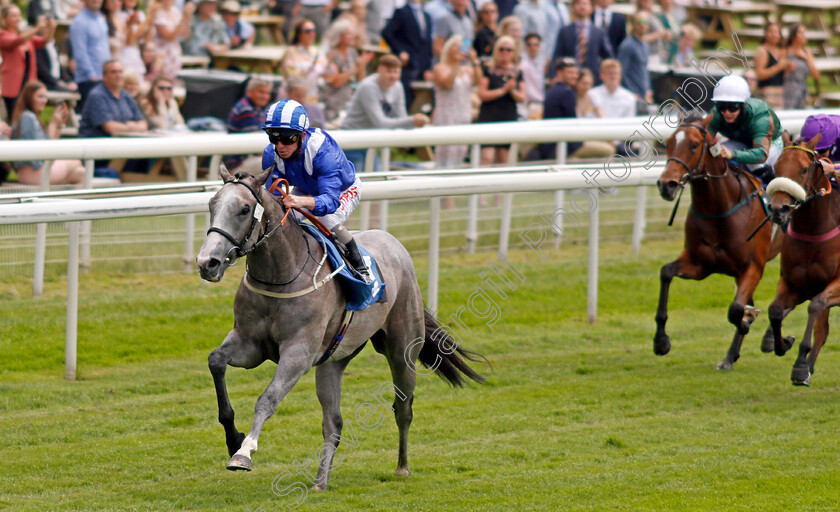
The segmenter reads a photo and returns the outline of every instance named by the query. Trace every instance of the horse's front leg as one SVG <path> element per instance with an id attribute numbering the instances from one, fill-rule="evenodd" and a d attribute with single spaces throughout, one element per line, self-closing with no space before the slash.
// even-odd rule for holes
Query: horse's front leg
<path id="1" fill-rule="evenodd" d="M 778 282 L 776 294 L 773 301 L 768 309 L 768 313 L 770 320 L 770 328 L 773 334 L 773 345 L 776 356 L 783 356 L 791 347 L 794 341 L 792 335 L 783 339 L 781 328 L 783 319 L 794 309 L 796 305 L 800 304 L 804 301 L 799 295 L 789 284 L 783 275 Z"/>
<path id="2" fill-rule="evenodd" d="M 799 353 L 794 365 L 791 375 L 791 379 L 794 385 L 810 385 L 810 379 L 818 352 L 824 342 L 828 332 L 828 320 L 829 308 L 840 304 L 840 280 L 836 280 L 831 283 L 819 294 L 812 299 L 807 311 L 809 315 L 805 333 L 800 344 Z M 817 326 L 815 334 L 815 353 L 810 355 L 812 348 L 810 338 L 815 326 Z"/>
<path id="3" fill-rule="evenodd" d="M 259 435 L 264 424 L 273 414 L 280 401 L 285 397 L 297 382 L 312 366 L 312 360 L 310 356 L 309 344 L 305 341 L 289 342 L 289 346 L 283 348 L 279 355 L 278 364 L 274 376 L 266 389 L 258 399 L 255 408 L 255 418 L 251 430 L 242 442 L 241 447 L 231 458 L 227 468 L 231 470 L 251 470 L 251 454 L 257 450 Z"/>
<path id="4" fill-rule="evenodd" d="M 660 272 L 660 293 L 656 317 L 657 329 L 654 338 L 654 354 L 659 355 L 665 355 L 670 351 L 671 345 L 669 336 L 665 333 L 665 326 L 668 317 L 667 308 L 670 284 L 675 276 L 687 279 L 701 280 L 709 274 L 703 266 L 692 262 L 690 255 L 687 250 L 683 250 L 679 257 L 674 261 L 663 266 Z"/>
<path id="5" fill-rule="evenodd" d="M 728 320 L 736 326 L 732 342 L 724 359 L 716 365 L 716 369 L 723 370 L 732 370 L 734 363 L 740 358 L 740 350 L 744 337 L 749 331 L 750 326 L 755 318 L 755 310 L 752 306 L 752 296 L 763 274 L 763 267 L 753 262 L 736 280 L 737 291 L 728 311 Z M 751 309 L 745 310 L 748 303 Z"/>
<path id="6" fill-rule="evenodd" d="M 227 365 L 245 368 L 253 368 L 259 365 L 266 359 L 256 344 L 244 339 L 240 332 L 235 329 L 230 331 L 221 345 L 210 353 L 208 360 L 208 365 L 213 377 L 217 397 L 219 413 L 219 421 L 224 428 L 229 455 L 232 456 L 240 447 L 245 435 L 237 430 L 234 423 L 234 411 L 230 403 L 226 387 L 225 376 Z"/>

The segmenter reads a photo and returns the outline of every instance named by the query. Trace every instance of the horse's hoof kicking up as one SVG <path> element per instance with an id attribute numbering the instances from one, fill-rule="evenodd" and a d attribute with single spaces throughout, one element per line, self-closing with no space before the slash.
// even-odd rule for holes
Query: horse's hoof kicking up
<path id="1" fill-rule="evenodd" d="M 251 471 L 251 459 L 243 455 L 235 454 L 230 460 L 227 466 L 227 469 L 233 471 L 240 470 Z"/>

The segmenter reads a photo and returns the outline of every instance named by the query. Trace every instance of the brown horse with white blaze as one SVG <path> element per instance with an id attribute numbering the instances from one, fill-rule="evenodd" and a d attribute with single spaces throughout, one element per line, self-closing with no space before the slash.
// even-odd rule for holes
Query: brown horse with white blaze
<path id="1" fill-rule="evenodd" d="M 840 304 L 840 236 L 840 195 L 835 190 L 814 150 L 821 136 L 817 134 L 811 141 L 795 144 L 785 135 L 785 148 L 776 165 L 777 177 L 769 185 L 771 220 L 780 225 L 787 225 L 787 233 L 781 254 L 781 270 L 776 296 L 768 309 L 775 342 L 775 353 L 781 357 L 792 347 L 793 337 L 782 338 L 781 321 L 798 305 L 810 299 L 807 325 L 791 375 L 793 385 L 809 385 L 817 357 L 828 336 L 829 328 L 829 308 Z"/>
<path id="2" fill-rule="evenodd" d="M 669 289 L 673 277 L 701 280 L 712 274 L 723 274 L 735 277 L 737 288 L 735 296 L 728 309 L 728 321 L 737 327 L 731 345 L 724 359 L 717 365 L 717 369 L 733 369 L 733 363 L 739 358 L 741 344 L 757 314 L 757 310 L 753 307 L 753 293 L 761 279 L 766 262 L 778 253 L 778 243 L 771 251 L 771 225 L 761 225 L 767 215 L 760 197 L 761 189 L 756 180 L 710 151 L 715 144 L 714 135 L 707 130 L 712 117 L 703 118 L 690 113 L 667 142 L 667 164 L 658 182 L 660 196 L 672 202 L 687 184 L 691 190 L 691 206 L 685 222 L 685 247 L 677 259 L 663 266 L 660 273 L 661 287 L 656 319 L 657 328 L 654 340 L 654 352 L 658 355 L 666 355 L 671 349 L 670 339 L 665 330 Z"/>

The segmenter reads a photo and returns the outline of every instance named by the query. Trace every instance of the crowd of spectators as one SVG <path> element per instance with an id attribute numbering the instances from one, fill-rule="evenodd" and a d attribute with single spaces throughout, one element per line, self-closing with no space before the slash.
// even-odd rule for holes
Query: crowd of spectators
<path id="1" fill-rule="evenodd" d="M 634 0 L 634 13 L 627 17 L 614 11 L 611 0 L 350 0 L 340 12 L 338 0 L 271 0 L 256 7 L 287 18 L 282 28 L 288 42 L 279 71 L 285 86 L 278 92 L 265 80 L 251 79 L 245 94 L 225 120 L 229 132 L 255 131 L 265 116 L 265 107 L 278 95 L 295 98 L 307 107 L 314 125 L 351 129 L 420 127 L 426 124 L 445 125 L 566 117 L 620 117 L 646 113 L 667 98 L 657 94 L 650 69 L 689 68 L 703 33 L 672 0 Z M 61 103 L 48 123 L 40 122 L 44 91 L 78 91 L 79 137 L 110 136 L 122 131 L 179 130 L 185 123 L 173 94 L 183 55 L 210 57 L 231 49 L 254 46 L 257 30 L 242 17 L 243 7 L 237 0 L 57 0 L 0 1 L 0 81 L 3 103 L 0 137 L 43 138 L 57 136 L 56 124 L 73 115 Z M 774 108 L 806 108 L 808 80 L 820 78 L 803 26 L 769 23 L 755 53 L 754 92 Z M 571 144 L 570 155 L 597 156 L 628 149 L 613 143 Z M 440 146 L 435 153 L 436 166 L 453 167 L 465 161 L 466 147 Z M 408 114 L 417 94 L 413 84 L 424 80 L 432 92 L 431 110 Z M 507 162 L 508 145 L 489 145 L 481 150 L 482 165 Z M 75 166 L 52 166 L 51 180 L 76 180 Z M 28 161 L 18 179 L 31 181 L 40 167 Z M 57 21 L 70 25 L 66 42 L 55 41 Z M 552 158 L 552 145 L 542 145 L 532 151 L 533 157 Z M 231 168 L 252 162 L 244 155 L 226 157 Z M 361 167 L 365 152 L 347 151 L 351 161 Z"/>

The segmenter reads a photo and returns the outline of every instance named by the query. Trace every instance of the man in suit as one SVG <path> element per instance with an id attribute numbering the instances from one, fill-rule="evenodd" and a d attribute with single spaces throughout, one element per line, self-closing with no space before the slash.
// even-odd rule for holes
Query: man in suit
<path id="1" fill-rule="evenodd" d="M 408 0 L 404 6 L 396 10 L 382 31 L 382 36 L 394 55 L 398 56 L 402 64 L 401 80 L 405 91 L 406 104 L 410 109 L 414 96 L 410 82 L 427 79 L 431 69 L 433 57 L 432 50 L 432 23 L 431 16 L 423 10 L 420 0 Z"/>
<path id="2" fill-rule="evenodd" d="M 592 21 L 594 25 L 606 31 L 614 54 L 617 54 L 618 48 L 621 43 L 627 36 L 627 31 L 626 29 L 627 21 L 626 17 L 618 13 L 613 12 L 610 7 L 614 0 L 594 0 L 594 11 L 592 17 Z"/>
<path id="3" fill-rule="evenodd" d="M 558 60 L 555 64 L 557 74 L 545 95 L 543 110 L 543 119 L 570 118 L 576 118 L 576 97 L 575 87 L 579 76 L 579 72 L 575 58 L 566 57 Z M 529 153 L 530 160 L 552 160 L 556 158 L 556 143 L 545 143 L 537 145 L 534 152 Z M 578 142 L 568 142 L 567 147 L 567 154 L 571 156 L 582 144 Z"/>
<path id="4" fill-rule="evenodd" d="M 559 35 L 553 57 L 554 61 L 562 57 L 572 57 L 577 60 L 579 67 L 585 67 L 591 70 L 594 76 L 599 78 L 600 64 L 603 59 L 612 58 L 614 54 L 610 45 L 606 31 L 595 26 L 591 21 L 592 11 L 591 0 L 572 0 L 572 23 L 562 28 Z M 600 85 L 600 80 L 596 78 L 596 83 Z M 552 73 L 556 70 L 552 69 Z"/>

